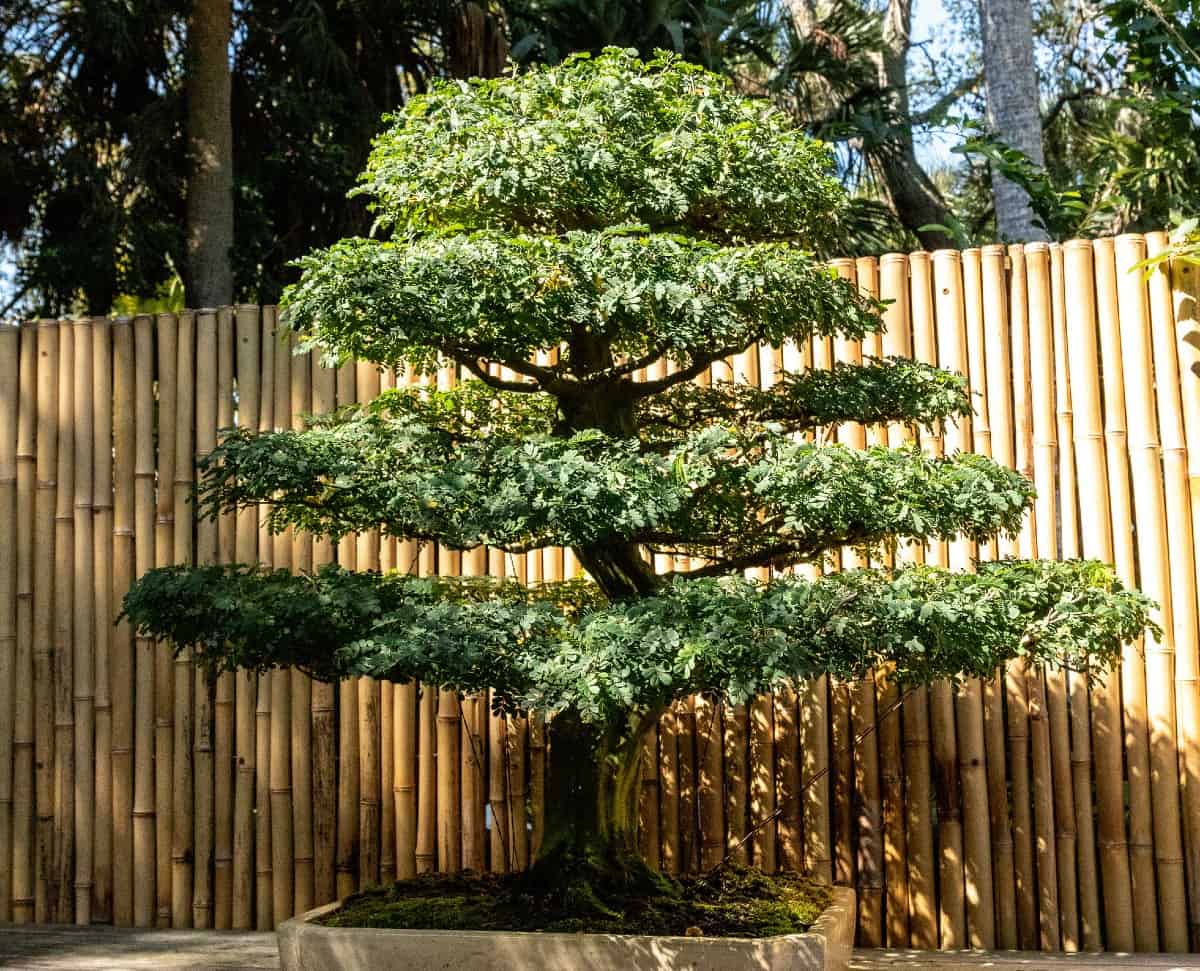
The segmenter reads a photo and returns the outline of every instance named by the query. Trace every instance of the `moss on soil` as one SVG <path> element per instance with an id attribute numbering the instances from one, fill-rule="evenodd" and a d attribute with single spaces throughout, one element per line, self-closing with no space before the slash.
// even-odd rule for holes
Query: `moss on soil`
<path id="1" fill-rule="evenodd" d="M 616 900 L 606 896 L 601 909 L 593 899 L 574 909 L 558 895 L 540 895 L 519 875 L 427 875 L 351 896 L 342 908 L 321 921 L 327 926 L 426 929 L 611 933 L 645 935 L 683 935 L 692 927 L 711 937 L 760 937 L 803 932 L 830 903 L 830 889 L 808 878 L 792 874 L 766 875 L 756 869 L 727 866 L 705 877 L 683 879 L 669 888 L 674 892 Z"/>

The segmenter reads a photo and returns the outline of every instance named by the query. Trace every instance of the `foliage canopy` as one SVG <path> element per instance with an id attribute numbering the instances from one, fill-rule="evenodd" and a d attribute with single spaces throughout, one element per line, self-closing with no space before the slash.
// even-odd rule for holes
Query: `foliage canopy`
<path id="1" fill-rule="evenodd" d="M 912 448 L 859 450 L 827 442 L 824 427 L 847 419 L 933 425 L 970 412 L 963 379 L 905 360 L 879 361 L 790 376 L 769 391 L 698 382 L 712 364 L 753 345 L 828 336 L 858 339 L 883 327 L 875 306 L 800 249 L 838 199 L 826 148 L 796 132 L 774 108 L 736 95 L 727 81 L 664 54 L 645 62 L 621 49 L 488 81 L 438 84 L 412 101 L 378 140 L 363 183 L 387 239 L 350 239 L 303 260 L 304 278 L 285 295 L 290 323 L 327 355 L 422 371 L 450 362 L 476 377 L 450 390 L 406 389 L 289 432 L 230 431 L 206 462 L 199 497 L 206 512 L 265 502 L 273 529 L 291 526 L 329 535 L 372 529 L 457 550 L 484 544 L 511 553 L 564 544 L 575 549 L 588 580 L 526 589 L 511 581 L 458 581 L 327 570 L 308 578 L 244 567 L 174 568 L 147 573 L 127 598 L 126 612 L 147 633 L 198 646 L 202 659 L 224 667 L 298 666 L 322 678 L 364 675 L 470 692 L 491 688 L 498 709 L 549 711 L 552 737 L 550 821 L 578 839 L 629 842 L 640 734 L 674 699 L 702 691 L 739 701 L 788 680 L 829 672 L 848 677 L 880 665 L 907 682 L 985 672 L 1013 657 L 1103 667 L 1149 625 L 1150 604 L 1098 563 L 1001 563 L 964 575 L 933 568 L 847 571 L 809 579 L 789 568 L 849 545 L 879 557 L 905 541 L 982 540 L 1017 530 L 1034 492 L 1020 475 L 978 455 L 927 456 Z M 656 575 L 647 553 L 686 557 L 691 569 Z M 772 580 L 744 579 L 752 568 L 775 568 Z M 570 807 L 595 795 L 594 818 Z"/>

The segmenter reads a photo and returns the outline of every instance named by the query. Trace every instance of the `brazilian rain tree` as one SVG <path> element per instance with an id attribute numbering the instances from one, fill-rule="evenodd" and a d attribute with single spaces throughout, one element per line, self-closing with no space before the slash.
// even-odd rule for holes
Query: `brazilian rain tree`
<path id="1" fill-rule="evenodd" d="M 363 676 L 467 694 L 488 691 L 498 713 L 543 712 L 549 741 L 543 847 L 529 878 L 637 884 L 637 780 L 643 737 L 675 700 L 698 694 L 733 703 L 821 673 L 849 679 L 879 667 L 900 685 L 989 673 L 1006 662 L 1050 662 L 1095 673 L 1150 628 L 1153 605 L 1098 562 L 1001 561 L 965 574 L 924 566 L 825 572 L 792 570 L 848 546 L 881 563 L 901 544 L 961 539 L 980 543 L 1018 530 L 1034 492 L 1022 476 L 977 454 L 932 457 L 913 447 L 850 449 L 819 432 L 846 421 L 935 426 L 971 413 L 964 378 L 908 359 L 887 359 L 787 375 L 767 390 L 703 379 L 713 365 L 751 347 L 835 336 L 855 341 L 882 328 L 880 309 L 803 248 L 843 200 L 828 147 L 802 134 L 765 101 L 740 96 L 725 79 L 665 55 L 647 62 L 615 49 L 492 80 L 442 83 L 409 102 L 378 138 L 359 187 L 377 216 L 372 238 L 349 238 L 301 260 L 302 277 L 284 296 L 286 323 L 331 364 L 354 358 L 411 375 L 453 365 L 467 378 L 448 391 L 405 381 L 373 402 L 309 420 L 305 430 L 264 433 L 232 428 L 203 462 L 196 501 L 204 515 L 266 503 L 272 527 L 335 537 L 368 530 L 453 551 L 485 546 L 514 556 L 550 546 L 573 549 L 585 576 L 561 583 L 347 571 L 333 564 L 306 576 L 249 565 L 160 568 L 142 576 L 124 607 L 142 633 L 172 641 L 215 669 L 297 668 L 321 680 Z M 656 574 L 655 553 L 690 567 Z"/>

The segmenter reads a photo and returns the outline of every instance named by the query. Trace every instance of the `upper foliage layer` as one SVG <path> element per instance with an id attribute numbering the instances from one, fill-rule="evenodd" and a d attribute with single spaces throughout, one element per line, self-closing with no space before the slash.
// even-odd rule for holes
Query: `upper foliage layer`
<path id="1" fill-rule="evenodd" d="M 791 238 L 808 236 L 843 199 L 828 147 L 800 132 L 791 119 L 764 99 L 750 99 L 735 93 L 729 80 L 666 54 L 644 63 L 632 52 L 609 48 L 601 56 L 573 55 L 557 66 L 532 69 L 499 79 L 439 82 L 392 118 L 392 126 L 377 139 L 360 190 L 373 198 L 381 224 L 407 230 L 492 228 L 553 233 L 635 223 L 723 240 Z"/>
<path id="2" fill-rule="evenodd" d="M 287 293 L 288 321 L 313 343 L 337 353 L 389 365 L 411 362 L 430 368 L 443 356 L 462 362 L 494 361 L 538 378 L 542 388 L 555 394 L 568 379 L 611 377 L 634 370 L 615 366 L 614 355 L 655 360 L 665 355 L 687 362 L 700 355 L 709 360 L 741 350 L 752 343 L 837 334 L 856 339 L 881 327 L 875 308 L 846 281 L 836 279 L 807 253 L 782 243 L 727 248 L 677 235 L 579 231 L 560 236 L 503 235 L 495 232 L 423 236 L 388 242 L 352 238 L 300 261 L 305 276 Z M 527 364 L 538 351 L 558 351 L 560 363 L 551 371 L 536 371 Z"/>
<path id="3" fill-rule="evenodd" d="M 445 358 L 483 372 L 485 363 L 501 363 L 558 397 L 578 393 L 579 381 L 629 384 L 628 374 L 665 356 L 696 369 L 755 343 L 836 334 L 855 339 L 880 327 L 876 306 L 792 243 L 811 244 L 843 198 L 827 147 L 807 136 L 767 102 L 737 95 L 728 80 L 666 55 L 644 63 L 630 52 L 612 49 L 494 80 L 442 83 L 412 101 L 377 142 L 360 190 L 374 199 L 378 228 L 393 234 L 389 240 L 349 239 L 300 260 L 303 278 L 283 295 L 289 323 L 334 356 L 429 368 Z M 557 358 L 551 369 L 530 364 L 540 354 Z"/>
<path id="4" fill-rule="evenodd" d="M 872 448 L 864 451 L 803 442 L 767 425 L 743 433 L 716 425 L 683 435 L 669 450 L 644 450 L 640 442 L 587 431 L 569 438 L 495 428 L 485 436 L 455 434 L 385 406 L 349 413 L 301 432 L 230 433 L 205 460 L 199 498 L 209 513 L 259 501 L 271 505 L 270 524 L 337 536 L 378 527 L 395 536 L 438 541 L 458 550 L 485 544 L 516 551 L 554 545 L 577 546 L 616 542 L 640 543 L 709 558 L 726 567 L 767 565 L 817 557 L 827 549 L 846 544 L 873 546 L 894 537 L 983 539 L 1017 529 L 1034 492 L 1023 477 L 981 456 L 963 454 L 936 460 L 911 449 Z M 407 398 L 394 394 L 387 401 L 396 405 Z"/>
<path id="5" fill-rule="evenodd" d="M 613 722 L 638 711 L 656 711 L 681 696 L 710 691 L 737 703 L 788 680 L 828 672 L 849 679 L 879 665 L 891 665 L 899 682 L 921 682 L 963 674 L 988 676 L 996 666 L 1016 657 L 1059 663 L 1084 672 L 1108 667 L 1120 656 L 1121 647 L 1152 626 L 1148 599 L 1122 588 L 1111 567 L 1093 562 L 1008 562 L 981 564 L 977 574 L 958 574 L 924 566 L 905 569 L 892 576 L 872 570 L 828 574 L 813 580 L 790 574 L 761 585 L 738 577 L 676 580 L 656 596 L 610 604 L 581 595 L 575 586 L 526 589 L 505 583 L 346 572 L 333 565 L 310 577 L 243 567 L 163 568 L 146 574 L 126 599 L 126 612 L 139 631 L 196 648 L 199 660 L 226 669 L 295 666 L 323 679 L 360 675 L 471 692 L 492 688 L 495 706 L 509 710 L 572 708 L 588 721 Z"/>

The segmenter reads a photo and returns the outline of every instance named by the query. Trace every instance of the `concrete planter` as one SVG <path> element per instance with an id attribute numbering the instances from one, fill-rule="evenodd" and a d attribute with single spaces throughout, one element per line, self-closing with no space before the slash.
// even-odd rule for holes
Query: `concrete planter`
<path id="1" fill-rule="evenodd" d="M 336 902 L 284 923 L 277 929 L 282 971 L 527 971 L 534 968 L 549 971 L 663 971 L 674 968 L 690 971 L 847 971 L 855 930 L 855 896 L 852 889 L 834 887 L 832 904 L 806 933 L 758 939 L 668 937 L 475 931 L 395 930 L 367 928 L 329 928 L 314 922 L 341 906 Z"/>

